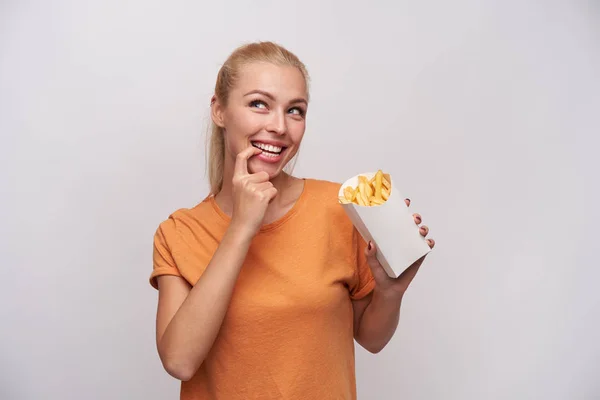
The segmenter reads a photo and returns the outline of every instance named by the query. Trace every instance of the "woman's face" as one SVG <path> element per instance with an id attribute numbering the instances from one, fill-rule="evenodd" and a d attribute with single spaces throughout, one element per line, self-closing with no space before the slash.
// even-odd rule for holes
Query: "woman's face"
<path id="1" fill-rule="evenodd" d="M 263 152 L 248 159 L 248 171 L 253 174 L 262 171 L 268 172 L 271 180 L 278 175 L 297 152 L 305 131 L 305 119 L 307 108 L 307 89 L 305 80 L 300 70 L 294 67 L 276 65 L 268 63 L 253 63 L 243 67 L 236 85 L 230 92 L 227 107 L 218 106 L 214 109 L 213 118 L 218 125 L 225 128 L 225 157 L 226 169 L 232 172 L 237 154 L 249 146 L 259 147 Z"/>

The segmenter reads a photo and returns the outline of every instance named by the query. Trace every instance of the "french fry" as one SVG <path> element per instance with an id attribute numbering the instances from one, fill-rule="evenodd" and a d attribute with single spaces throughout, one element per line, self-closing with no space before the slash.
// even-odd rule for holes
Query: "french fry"
<path id="1" fill-rule="evenodd" d="M 369 185 L 365 185 L 365 188 L 367 192 L 367 197 L 369 197 L 373 196 L 374 193 L 373 186 Z"/>
<path id="2" fill-rule="evenodd" d="M 353 188 L 349 187 L 346 187 L 344 190 L 344 196 L 347 201 L 350 202 L 354 201 L 354 200 L 356 196 L 356 192 Z"/>
<path id="3" fill-rule="evenodd" d="M 371 187 L 369 185 L 364 183 L 365 182 L 361 182 L 360 184 L 359 182 L 359 191 L 358 195 L 360 196 L 362 200 L 367 206 L 370 205 L 369 202 L 368 197 L 369 197 L 367 188 Z"/>
<path id="4" fill-rule="evenodd" d="M 382 182 L 383 174 L 381 170 L 380 171 L 379 169 L 375 175 L 375 197 L 378 201 L 382 199 Z"/>
<path id="5" fill-rule="evenodd" d="M 343 196 L 339 196 L 339 202 L 343 204 L 353 203 L 363 206 L 375 206 L 384 204 L 389 198 L 391 190 L 391 176 L 379 169 L 374 176 L 368 179 L 365 175 L 358 175 L 358 183 L 356 187 L 345 187 L 343 191 Z"/>
<path id="6" fill-rule="evenodd" d="M 390 190 L 383 189 L 382 192 L 382 199 L 386 201 L 388 200 L 390 192 L 388 191 Z"/>
<path id="7" fill-rule="evenodd" d="M 359 194 L 361 193 L 357 194 L 356 199 L 357 204 L 362 205 L 360 206 L 365 206 L 367 205 L 363 199 L 363 197 Z"/>
<path id="8" fill-rule="evenodd" d="M 383 180 L 382 182 L 386 189 L 391 190 L 391 179 L 389 174 L 383 174 Z"/>
<path id="9" fill-rule="evenodd" d="M 373 189 L 371 185 L 370 184 L 366 184 L 365 187 L 365 193 L 367 198 L 371 197 L 373 194 Z"/>
<path id="10" fill-rule="evenodd" d="M 369 200 L 371 205 L 380 205 L 384 203 L 385 201 L 382 199 L 378 199 L 374 196 L 371 196 Z"/>

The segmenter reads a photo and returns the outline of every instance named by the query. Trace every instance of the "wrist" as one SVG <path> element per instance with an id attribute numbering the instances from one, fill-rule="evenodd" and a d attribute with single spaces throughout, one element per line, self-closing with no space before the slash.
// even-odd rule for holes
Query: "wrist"
<path id="1" fill-rule="evenodd" d="M 241 246 L 249 246 L 255 234 L 249 229 L 243 225 L 239 224 L 232 220 L 225 234 L 224 239 L 231 241 L 234 245 Z"/>

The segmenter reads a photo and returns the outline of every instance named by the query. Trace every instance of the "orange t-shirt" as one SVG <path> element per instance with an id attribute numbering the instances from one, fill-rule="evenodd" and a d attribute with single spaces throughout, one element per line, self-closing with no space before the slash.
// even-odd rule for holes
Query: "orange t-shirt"
<path id="1" fill-rule="evenodd" d="M 374 280 L 364 255 L 365 243 L 337 201 L 340 184 L 306 178 L 303 192 L 291 210 L 279 220 L 262 227 L 253 240 L 241 270 L 221 329 L 212 348 L 194 377 L 181 385 L 181 399 L 225 400 L 272 399 L 301 400 L 356 399 L 356 394 L 352 299 L 364 298 L 374 287 Z M 194 208 L 178 210 L 159 226 L 154 239 L 154 263 L 149 282 L 156 288 L 156 277 L 164 274 L 181 276 L 193 286 L 199 279 L 224 235 L 230 220 L 210 195 Z"/>

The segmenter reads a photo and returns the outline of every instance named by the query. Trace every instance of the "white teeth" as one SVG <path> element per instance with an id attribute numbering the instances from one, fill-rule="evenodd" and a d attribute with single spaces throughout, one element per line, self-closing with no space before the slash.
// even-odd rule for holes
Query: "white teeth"
<path id="1" fill-rule="evenodd" d="M 282 147 L 275 146 L 267 144 L 265 144 L 257 142 L 253 142 L 253 144 L 254 146 L 263 150 L 265 150 L 272 153 L 279 153 L 282 151 Z"/>

